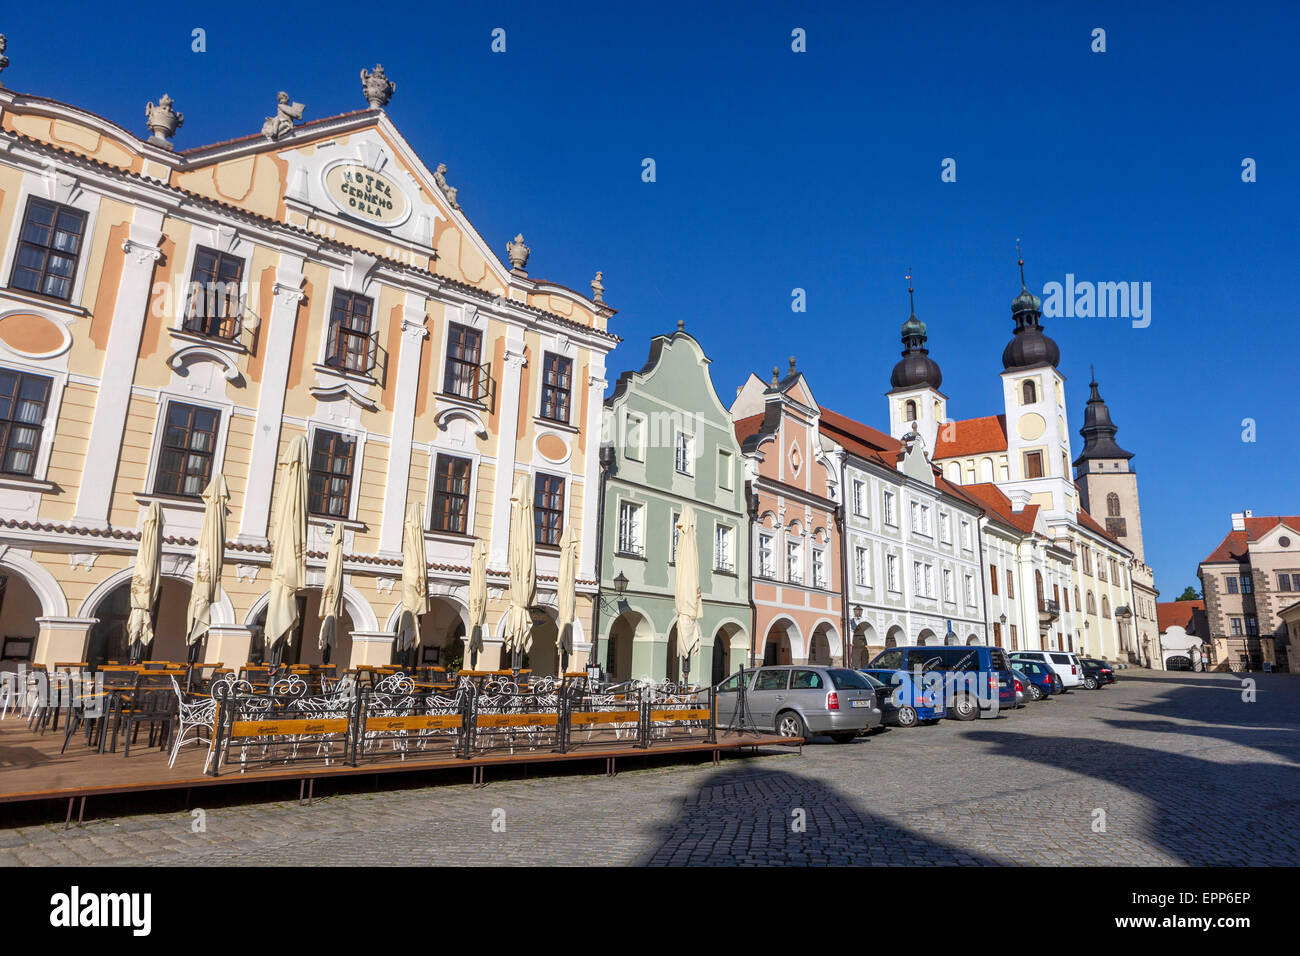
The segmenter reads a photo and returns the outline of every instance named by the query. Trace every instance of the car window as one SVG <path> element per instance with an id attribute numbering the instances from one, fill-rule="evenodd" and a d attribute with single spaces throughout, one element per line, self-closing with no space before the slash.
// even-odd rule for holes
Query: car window
<path id="1" fill-rule="evenodd" d="M 865 675 L 853 670 L 842 668 L 832 668 L 827 671 L 835 687 L 842 689 L 872 689 L 872 685 L 868 681 Z"/>
<path id="2" fill-rule="evenodd" d="M 981 670 L 980 656 L 977 650 L 971 649 L 966 651 L 952 650 L 945 650 L 944 655 L 947 660 L 948 670 L 967 672 Z"/>
<path id="3" fill-rule="evenodd" d="M 824 689 L 824 679 L 820 673 L 810 670 L 794 670 L 791 674 L 790 689 Z"/>
<path id="4" fill-rule="evenodd" d="M 1068 664 L 1072 663 L 1070 656 L 1071 655 L 1054 653 L 1051 656 L 1052 661 L 1059 664 Z"/>
<path id="5" fill-rule="evenodd" d="M 886 689 L 886 684 L 877 677 L 871 674 L 865 674 L 863 675 L 873 689 Z"/>
<path id="6" fill-rule="evenodd" d="M 767 690 L 786 689 L 790 672 L 783 669 L 763 669 L 758 673 L 754 690 Z"/>
<path id="7" fill-rule="evenodd" d="M 716 690 L 720 693 L 731 692 L 737 692 L 740 686 L 741 676 L 739 672 L 730 677 L 719 685 Z"/>
<path id="8" fill-rule="evenodd" d="M 942 656 L 937 653 L 937 649 L 919 648 L 907 651 L 907 667 L 909 671 L 919 668 L 923 671 L 944 670 L 944 662 Z"/>
<path id="9" fill-rule="evenodd" d="M 891 649 L 881 652 L 871 663 L 873 668 L 884 669 L 900 669 L 904 667 L 903 656 L 903 651 L 899 649 Z"/>

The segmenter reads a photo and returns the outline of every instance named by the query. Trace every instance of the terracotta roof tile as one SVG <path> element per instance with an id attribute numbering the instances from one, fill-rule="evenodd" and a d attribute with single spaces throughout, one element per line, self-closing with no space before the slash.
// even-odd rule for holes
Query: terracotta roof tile
<path id="1" fill-rule="evenodd" d="M 762 413 L 740 419 L 734 422 L 733 426 L 738 442 L 743 443 L 748 438 L 758 433 L 766 416 Z"/>
<path id="2" fill-rule="evenodd" d="M 1084 509 L 1081 506 L 1078 510 L 1078 522 L 1084 527 L 1102 536 L 1116 544 L 1127 549 L 1120 541 L 1111 534 Z"/>
<path id="3" fill-rule="evenodd" d="M 1034 533 L 1034 526 L 1039 509 L 1039 505 L 1031 504 L 1018 512 L 1014 510 L 1012 501 L 994 484 L 986 482 L 960 486 L 963 490 L 980 502 L 990 516 L 1009 526 L 1028 534 Z"/>
<path id="4" fill-rule="evenodd" d="M 990 452 L 1006 452 L 1008 445 L 1005 414 L 951 422 L 940 426 L 934 455 L 935 459 L 958 457 Z"/>
<path id="5" fill-rule="evenodd" d="M 1181 626 L 1190 633 L 1194 633 L 1194 626 L 1193 622 L 1196 611 L 1204 611 L 1204 603 L 1201 599 L 1192 601 L 1157 602 L 1158 631 L 1163 634 L 1172 626 Z"/>

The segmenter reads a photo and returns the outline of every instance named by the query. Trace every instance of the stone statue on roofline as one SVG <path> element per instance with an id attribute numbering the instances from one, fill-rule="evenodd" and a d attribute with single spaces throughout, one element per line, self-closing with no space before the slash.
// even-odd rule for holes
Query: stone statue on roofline
<path id="1" fill-rule="evenodd" d="M 364 96 L 372 109 L 384 108 L 390 101 L 396 90 L 396 86 L 394 82 L 388 79 L 381 64 L 377 64 L 374 70 L 370 71 L 363 68 L 360 73 Z"/>
<path id="2" fill-rule="evenodd" d="M 9 65 L 9 60 L 5 54 L 7 47 L 7 37 L 0 33 L 0 73 Z M 4 85 L 1 82 L 0 86 Z"/>
<path id="3" fill-rule="evenodd" d="M 443 193 L 452 207 L 456 209 L 460 208 L 457 199 L 457 189 L 449 185 L 446 178 L 447 167 L 445 163 L 440 163 L 434 173 L 435 182 Z"/>
<path id="4" fill-rule="evenodd" d="M 292 102 L 287 92 L 282 91 L 277 94 L 277 108 L 276 115 L 266 119 L 262 128 L 262 134 L 272 140 L 277 140 L 292 130 L 296 121 L 301 120 L 305 111 L 305 105 L 300 103 Z"/>
<path id="5" fill-rule="evenodd" d="M 152 134 L 148 142 L 169 149 L 173 148 L 170 139 L 183 124 L 183 114 L 173 110 L 174 99 L 164 93 L 157 105 L 151 102 L 146 104 L 146 124 Z"/>
<path id="6" fill-rule="evenodd" d="M 598 304 L 603 304 L 605 287 L 603 284 L 603 272 L 598 270 L 590 285 L 592 290 L 593 297 L 593 301 Z"/>

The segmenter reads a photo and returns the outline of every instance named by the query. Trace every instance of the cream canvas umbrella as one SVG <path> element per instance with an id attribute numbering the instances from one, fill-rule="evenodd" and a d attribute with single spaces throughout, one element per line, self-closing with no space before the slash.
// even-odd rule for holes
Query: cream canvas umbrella
<path id="1" fill-rule="evenodd" d="M 511 519 L 509 530 L 509 565 L 510 577 L 509 604 L 504 631 L 504 646 L 514 657 L 512 668 L 518 664 L 519 655 L 531 649 L 531 614 L 529 609 L 533 605 L 536 579 L 533 501 L 528 476 L 522 475 L 517 478 L 512 495 Z"/>
<path id="2" fill-rule="evenodd" d="M 567 668 L 567 663 L 572 652 L 572 632 L 576 609 L 576 567 L 578 547 L 578 534 L 575 525 L 570 522 L 564 531 L 559 564 L 557 601 L 558 605 L 557 625 L 558 629 L 559 652 L 561 657 L 561 675 Z"/>
<path id="3" fill-rule="evenodd" d="M 469 589 L 468 599 L 470 636 L 468 648 L 471 668 L 476 666 L 478 653 L 483 649 L 483 631 L 486 623 L 487 607 L 487 544 L 481 539 L 476 539 L 471 555 Z"/>
<path id="4" fill-rule="evenodd" d="M 343 544 L 344 530 L 342 522 L 336 522 L 334 526 L 326 564 L 319 611 L 322 621 L 317 646 L 323 653 L 323 663 L 329 663 L 332 650 L 337 644 L 337 636 L 343 611 Z"/>
<path id="5" fill-rule="evenodd" d="M 689 678 L 691 658 L 699 644 L 699 619 L 702 614 L 698 552 L 695 515 L 691 506 L 685 505 L 680 513 L 677 524 L 678 539 L 675 572 L 675 601 L 678 654 L 684 659 L 683 673 Z"/>
<path id="6" fill-rule="evenodd" d="M 139 660 L 143 655 L 143 648 L 151 644 L 154 636 L 153 627 L 153 609 L 160 590 L 160 553 L 161 507 L 156 501 L 149 505 L 144 518 L 140 543 L 135 562 L 130 588 L 130 613 L 127 627 L 132 660 Z"/>
<path id="7" fill-rule="evenodd" d="M 403 536 L 402 599 L 397 632 L 397 649 L 404 651 L 419 645 L 419 618 L 430 610 L 427 588 L 427 569 L 422 507 L 419 502 L 412 502 L 408 507 L 404 524 Z"/>
<path id="8" fill-rule="evenodd" d="M 307 465 L 306 441 L 302 436 L 296 436 L 290 443 L 279 463 L 278 479 L 281 493 L 272 542 L 271 583 L 264 629 L 265 646 L 272 649 L 280 639 L 291 642 L 294 628 L 299 619 L 296 593 L 305 586 L 306 566 Z M 278 664 L 278 652 L 272 662 Z"/>
<path id="9" fill-rule="evenodd" d="M 223 476 L 219 472 L 210 481 L 202 496 L 205 506 L 194 564 L 194 574 L 186 620 L 186 638 L 192 661 L 197 651 L 199 643 L 209 630 L 211 606 L 220 598 L 222 589 L 221 583 L 226 535 L 226 504 L 229 498 L 229 492 Z"/>

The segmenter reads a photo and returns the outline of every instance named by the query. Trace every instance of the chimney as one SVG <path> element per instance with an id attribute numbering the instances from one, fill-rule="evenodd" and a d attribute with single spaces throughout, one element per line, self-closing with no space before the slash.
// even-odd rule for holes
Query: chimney
<path id="1" fill-rule="evenodd" d="M 1241 513 L 1232 513 L 1231 517 L 1232 523 L 1232 527 L 1234 531 L 1243 531 L 1246 529 L 1245 520 L 1254 516 L 1249 509 Z"/>
<path id="2" fill-rule="evenodd" d="M 1011 502 L 1013 512 L 1018 513 L 1023 512 L 1031 500 L 1031 495 L 1027 490 L 1020 489 L 1009 492 L 1008 497 Z"/>

